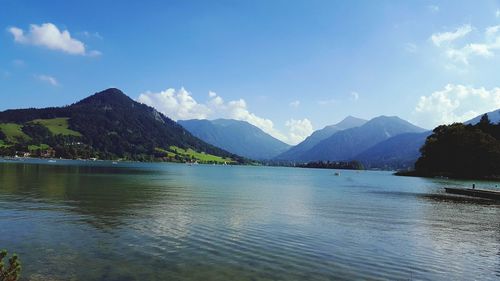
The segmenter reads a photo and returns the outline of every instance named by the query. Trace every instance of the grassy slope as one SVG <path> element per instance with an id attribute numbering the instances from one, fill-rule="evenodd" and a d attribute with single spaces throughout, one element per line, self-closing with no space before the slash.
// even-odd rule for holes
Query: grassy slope
<path id="1" fill-rule="evenodd" d="M 177 154 L 184 156 L 188 156 L 200 161 L 207 162 L 211 161 L 214 162 L 222 163 L 227 162 L 233 162 L 232 159 L 228 158 L 224 158 L 217 156 L 209 154 L 203 153 L 198 152 L 191 149 L 186 150 L 175 146 L 171 146 L 169 149 Z"/>
<path id="2" fill-rule="evenodd" d="M 224 163 L 230 163 L 234 162 L 232 159 L 228 158 L 224 158 L 217 156 L 209 154 L 203 153 L 198 152 L 191 149 L 187 149 L 187 150 L 180 148 L 176 146 L 170 146 L 168 151 L 160 148 L 156 148 L 157 151 L 164 153 L 166 153 L 168 157 L 173 158 L 177 155 L 181 156 L 182 157 L 187 157 L 198 161 L 203 163 L 212 162 L 223 164 Z"/>
<path id="3" fill-rule="evenodd" d="M 22 125 L 13 123 L 1 123 L 0 125 L 0 129 L 6 136 L 6 140 L 15 143 L 17 138 L 20 138 L 28 140 L 31 138 L 23 132 L 22 131 Z"/>
<path id="4" fill-rule="evenodd" d="M 71 130 L 68 127 L 68 119 L 70 118 L 55 118 L 51 119 L 38 119 L 31 121 L 31 123 L 38 124 L 42 125 L 48 128 L 52 134 L 57 135 L 59 135 L 82 136 L 79 132 Z"/>
<path id="5" fill-rule="evenodd" d="M 45 150 L 49 148 L 50 146 L 46 144 L 41 144 L 39 145 L 28 145 L 28 150 L 32 151 L 35 150 Z"/>
<path id="6" fill-rule="evenodd" d="M 230 158 L 225 158 L 205 153 L 195 151 L 191 149 L 186 150 L 172 145 L 168 150 L 157 148 L 156 150 L 160 152 L 165 153 L 168 158 L 173 158 L 177 155 L 193 159 L 203 163 L 212 162 L 223 164 L 224 163 L 233 163 L 234 161 Z M 38 124 L 46 127 L 55 135 L 62 135 L 81 136 L 81 134 L 68 128 L 68 118 L 55 118 L 51 119 L 38 119 L 30 121 L 29 123 Z M 22 125 L 13 123 L 0 123 L 0 129 L 4 132 L 7 137 L 7 141 L 14 143 L 16 142 L 16 137 L 20 137 L 25 139 L 29 139 L 31 138 L 22 131 Z M 39 145 L 29 145 L 27 149 L 31 150 L 46 149 L 50 147 L 44 143 Z M 7 146 L 3 141 L 0 141 L 0 147 Z"/>
<path id="7" fill-rule="evenodd" d="M 57 135 L 62 135 L 81 136 L 81 133 L 68 129 L 68 118 L 54 118 L 52 119 L 37 119 L 29 122 L 29 123 L 38 124 L 46 127 L 52 134 Z M 8 123 L 0 123 L 0 130 L 7 136 L 6 141 L 10 143 L 16 143 L 18 138 L 28 140 L 31 138 L 22 131 L 22 124 Z M 31 151 L 36 150 L 44 150 L 49 148 L 50 146 L 46 144 L 40 144 L 38 145 L 29 145 L 27 149 Z M 0 148 L 12 146 L 10 144 L 6 144 L 4 140 L 0 140 Z"/>

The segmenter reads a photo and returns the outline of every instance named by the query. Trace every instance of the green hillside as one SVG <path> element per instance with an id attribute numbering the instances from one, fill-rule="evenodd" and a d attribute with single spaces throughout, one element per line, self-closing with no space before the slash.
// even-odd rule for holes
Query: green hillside
<path id="1" fill-rule="evenodd" d="M 182 156 L 186 156 L 192 159 L 204 162 L 226 163 L 235 162 L 230 158 L 225 158 L 202 152 L 198 152 L 193 150 L 194 149 L 184 149 L 174 146 L 170 146 L 170 150 L 176 154 Z"/>
<path id="2" fill-rule="evenodd" d="M 118 159 L 142 161 L 171 161 L 195 160 L 206 163 L 220 163 L 233 161 L 239 163 L 249 162 L 248 160 L 207 143 L 195 137 L 174 121 L 149 106 L 136 102 L 117 89 L 113 88 L 97 93 L 69 106 L 37 109 L 19 109 L 0 112 L 0 139 L 2 143 L 0 150 L 0 155 L 29 154 L 42 157 L 59 157 L 73 159 L 79 158 Z M 163 153 L 155 148 L 165 148 L 169 152 Z"/>
<path id="3" fill-rule="evenodd" d="M 79 132 L 69 129 L 68 120 L 70 118 L 54 118 L 50 119 L 37 119 L 30 122 L 30 123 L 42 125 L 49 129 L 50 132 L 55 135 L 63 135 L 76 136 L 78 137 L 82 135 Z"/>
<path id="4" fill-rule="evenodd" d="M 13 143 L 15 143 L 21 140 L 29 140 L 30 138 L 29 136 L 25 134 L 22 130 L 22 125 L 14 123 L 0 123 L 0 129 L 5 136 L 5 141 Z"/>
<path id="5" fill-rule="evenodd" d="M 192 149 L 183 149 L 176 146 L 170 146 L 168 150 L 160 148 L 155 148 L 156 156 L 159 157 L 168 158 L 168 160 L 176 162 L 193 162 L 195 161 L 199 163 L 229 164 L 234 163 L 238 163 L 230 158 L 226 158 L 218 156 L 203 152 L 198 152 Z"/>

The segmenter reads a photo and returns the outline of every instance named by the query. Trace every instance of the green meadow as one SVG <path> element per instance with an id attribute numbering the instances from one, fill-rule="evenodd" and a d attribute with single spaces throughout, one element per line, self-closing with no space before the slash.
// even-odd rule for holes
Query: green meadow
<path id="1" fill-rule="evenodd" d="M 5 134 L 7 142 L 13 142 L 11 143 L 17 142 L 18 139 L 28 140 L 32 139 L 22 131 L 22 125 L 13 123 L 0 123 L 0 130 Z"/>
<path id="2" fill-rule="evenodd" d="M 210 154 L 209 154 L 202 152 L 198 152 L 191 149 L 187 149 L 187 150 L 180 148 L 176 146 L 170 146 L 169 149 L 175 153 L 181 156 L 186 156 L 199 161 L 203 162 L 207 162 L 226 163 L 233 162 L 233 160 L 229 158 L 224 158 Z"/>
<path id="3" fill-rule="evenodd" d="M 224 158 L 210 154 L 205 153 L 196 151 L 192 149 L 183 149 L 179 147 L 175 146 L 170 146 L 168 150 L 160 148 L 156 148 L 156 152 L 164 153 L 168 158 L 173 158 L 177 155 L 182 158 L 186 158 L 198 161 L 202 163 L 217 163 L 221 164 L 226 163 L 233 163 L 234 161 L 229 158 Z"/>
<path id="4" fill-rule="evenodd" d="M 41 144 L 39 145 L 28 145 L 28 149 L 29 151 L 40 150 L 45 150 L 49 148 L 50 146 L 46 144 Z"/>
<path id="5" fill-rule="evenodd" d="M 54 118 L 52 119 L 37 119 L 30 122 L 30 123 L 42 125 L 48 128 L 51 133 L 55 135 L 65 135 L 76 136 L 78 137 L 82 135 L 79 132 L 72 130 L 68 128 L 68 119 L 70 118 Z"/>

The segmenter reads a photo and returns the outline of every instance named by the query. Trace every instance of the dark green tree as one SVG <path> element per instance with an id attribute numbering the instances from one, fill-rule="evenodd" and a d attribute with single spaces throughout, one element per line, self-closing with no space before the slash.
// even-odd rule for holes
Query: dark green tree
<path id="1" fill-rule="evenodd" d="M 29 123 L 31 124 L 27 124 L 22 127 L 22 131 L 32 138 L 32 142 L 35 144 L 44 143 L 48 141 L 52 136 L 51 132 L 44 126 L 37 124 L 33 124 Z"/>
<path id="2" fill-rule="evenodd" d="M 417 161 L 415 165 L 416 172 L 421 175 L 430 176 L 443 176 L 467 178 L 473 178 L 494 177 L 500 175 L 500 141 L 493 136 L 500 125 L 492 125 L 487 116 L 483 116 L 480 122 L 475 126 L 456 123 L 448 126 L 444 125 L 438 127 L 433 130 L 433 134 L 428 137 L 425 144 L 421 149 L 421 156 Z"/>

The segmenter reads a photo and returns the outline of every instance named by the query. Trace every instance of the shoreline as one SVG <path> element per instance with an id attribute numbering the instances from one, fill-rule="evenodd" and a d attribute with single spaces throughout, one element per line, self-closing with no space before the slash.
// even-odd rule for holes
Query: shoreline
<path id="1" fill-rule="evenodd" d="M 396 176 L 416 177 L 438 179 L 443 179 L 464 180 L 471 180 L 492 181 L 499 182 L 500 180 L 500 175 L 496 176 L 478 177 L 469 177 L 453 175 L 445 174 L 447 175 L 441 174 L 430 175 L 428 174 L 421 174 L 415 171 L 398 171 L 394 173 L 392 173 Z"/>

